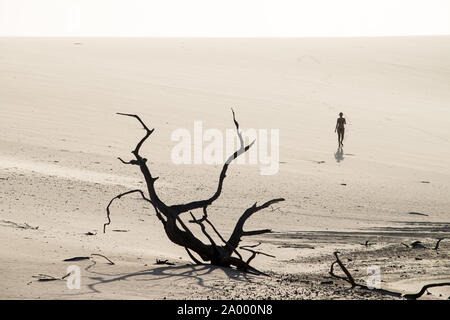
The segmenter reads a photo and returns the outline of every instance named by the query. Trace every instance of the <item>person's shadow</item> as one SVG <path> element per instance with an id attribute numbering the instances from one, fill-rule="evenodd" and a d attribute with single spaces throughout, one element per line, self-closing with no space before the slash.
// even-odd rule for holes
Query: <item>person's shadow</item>
<path id="1" fill-rule="evenodd" d="M 342 147 L 339 147 L 335 153 L 334 155 L 336 160 L 338 163 L 344 160 L 344 152 Z"/>

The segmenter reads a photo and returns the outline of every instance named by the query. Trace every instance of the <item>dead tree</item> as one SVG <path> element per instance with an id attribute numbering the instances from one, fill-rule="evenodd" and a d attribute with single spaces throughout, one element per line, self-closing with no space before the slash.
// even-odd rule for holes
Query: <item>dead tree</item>
<path id="1" fill-rule="evenodd" d="M 253 254 L 246 261 L 238 250 L 242 237 L 263 234 L 272 231 L 268 229 L 244 231 L 244 224 L 253 214 L 274 204 L 283 201 L 283 198 L 276 198 L 257 206 L 256 202 L 241 215 L 228 239 L 223 237 L 208 218 L 207 209 L 220 195 L 229 165 L 232 161 L 252 147 L 254 141 L 246 146 L 232 109 L 233 119 L 240 144 L 239 149 L 229 156 L 223 166 L 220 174 L 217 188 L 214 194 L 207 199 L 194 201 L 183 204 L 168 205 L 159 198 L 154 184 L 159 177 L 153 177 L 147 163 L 147 159 L 141 156 L 140 149 L 145 141 L 150 137 L 154 130 L 148 128 L 137 114 L 117 113 L 120 115 L 132 117 L 138 120 L 145 130 L 146 134 L 137 144 L 132 153 L 135 159 L 128 161 L 118 158 L 123 164 L 135 165 L 139 167 L 146 182 L 148 197 L 144 191 L 138 189 L 125 192 L 114 197 L 109 203 L 106 209 L 108 222 L 104 224 L 103 231 L 111 223 L 110 216 L 110 207 L 114 200 L 133 193 L 138 193 L 142 198 L 153 206 L 156 216 L 161 222 L 168 238 L 174 243 L 185 248 L 190 258 L 197 264 L 202 264 L 201 260 L 210 264 L 225 267 L 235 267 L 240 270 L 257 274 L 264 274 L 249 265 L 253 258 L 258 254 L 265 254 L 245 247 L 243 249 Z M 181 214 L 189 212 L 192 219 L 188 223 L 197 224 L 210 243 L 205 243 L 195 236 L 181 218 Z M 216 234 L 223 244 L 216 243 L 206 229 L 207 224 Z M 196 218 L 192 212 L 197 209 L 202 211 L 202 218 Z M 200 259 L 195 258 L 194 253 L 198 255 Z"/>
<path id="2" fill-rule="evenodd" d="M 367 290 L 371 290 L 378 293 L 395 297 L 404 298 L 410 300 L 415 300 L 421 297 L 425 293 L 427 289 L 435 287 L 450 286 L 450 282 L 437 283 L 433 283 L 423 286 L 419 292 L 411 294 L 403 294 L 399 292 L 392 291 L 379 288 L 370 288 L 366 285 L 360 284 L 356 282 L 351 274 L 342 262 L 338 256 L 339 252 L 335 250 L 334 255 L 336 260 L 331 265 L 329 273 L 332 277 L 343 280 L 351 284 L 352 289 L 356 287 Z M 339 266 L 346 276 L 347 277 L 340 276 L 335 274 L 334 269 L 334 264 L 338 264 Z"/>

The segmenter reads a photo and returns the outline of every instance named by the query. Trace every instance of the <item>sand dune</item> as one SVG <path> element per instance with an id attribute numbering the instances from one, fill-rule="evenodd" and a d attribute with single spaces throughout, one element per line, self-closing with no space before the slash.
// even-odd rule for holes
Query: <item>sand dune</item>
<path id="1" fill-rule="evenodd" d="M 253 203 L 283 196 L 286 202 L 258 214 L 249 221 L 249 228 L 273 228 L 275 234 L 249 239 L 249 243 L 262 242 L 263 248 L 277 259 L 259 258 L 254 262 L 259 269 L 274 273 L 273 279 L 251 278 L 260 293 L 259 298 L 343 298 L 345 284 L 335 284 L 338 288 L 324 289 L 320 282 L 325 278 L 335 249 L 384 268 L 386 283 L 399 290 L 415 290 L 415 285 L 434 279 L 449 280 L 449 242 L 442 241 L 440 258 L 432 251 L 406 251 L 400 243 L 420 240 L 432 247 L 436 238 L 450 235 L 450 147 L 450 37 L 303 39 L 140 39 L 0 38 L 0 221 L 0 270 L 7 280 L 0 284 L 0 298 L 191 298 L 247 297 L 249 285 L 245 276 L 235 271 L 190 266 L 184 250 L 169 242 L 151 209 L 133 197 L 115 205 L 112 224 L 106 234 L 101 233 L 107 202 L 118 193 L 144 185 L 137 168 L 122 165 L 116 157 L 127 159 L 143 131 L 134 121 L 114 114 L 118 112 L 138 113 L 155 131 L 141 152 L 148 157 L 162 199 L 171 205 L 209 196 L 214 191 L 220 170 L 220 165 L 176 165 L 171 162 L 172 132 L 180 127 L 193 131 L 194 121 L 201 120 L 205 129 L 214 128 L 222 131 L 233 126 L 230 108 L 235 109 L 241 128 L 280 129 L 280 161 L 278 174 L 262 176 L 258 165 L 231 165 L 222 196 L 210 209 L 211 218 L 226 235 L 240 214 Z M 91 261 L 80 262 L 82 272 L 82 290 L 68 290 L 63 281 L 39 282 L 32 276 L 40 274 L 64 276 L 67 265 L 62 259 L 101 252 L 117 264 L 111 267 L 97 257 L 95 266 L 89 267 Z M 338 152 L 334 128 L 337 115 L 342 110 L 349 124 L 342 154 Z M 305 279 L 321 294 L 312 294 L 301 281 L 288 281 L 290 276 Z M 175 261 L 176 267 L 152 265 L 157 258 Z M 268 289 L 274 278 L 286 282 L 285 289 Z M 449 297 L 449 290 L 441 288 L 427 298 Z M 351 298 L 381 298 L 356 292 Z M 368 239 L 376 244 L 366 249 L 359 244 Z M 389 263 L 384 258 L 399 256 Z"/>

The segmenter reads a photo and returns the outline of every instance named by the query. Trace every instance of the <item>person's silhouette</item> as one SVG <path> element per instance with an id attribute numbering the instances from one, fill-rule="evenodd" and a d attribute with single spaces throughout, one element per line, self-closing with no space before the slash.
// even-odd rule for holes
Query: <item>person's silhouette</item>
<path id="1" fill-rule="evenodd" d="M 343 119 L 343 114 L 341 111 L 339 114 L 339 119 L 338 117 L 335 129 L 335 133 L 336 131 L 338 135 L 338 141 L 339 147 L 343 147 L 343 142 L 344 138 L 346 121 L 344 117 Z"/>

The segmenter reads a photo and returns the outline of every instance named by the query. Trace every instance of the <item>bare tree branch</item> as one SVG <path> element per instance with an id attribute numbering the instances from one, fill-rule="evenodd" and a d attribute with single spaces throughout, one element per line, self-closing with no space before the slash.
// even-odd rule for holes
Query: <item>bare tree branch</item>
<path id="1" fill-rule="evenodd" d="M 247 151 L 251 148 L 255 141 L 251 142 L 249 145 L 245 146 L 244 141 L 242 135 L 239 131 L 239 125 L 235 118 L 235 114 L 232 108 L 233 120 L 235 124 L 238 137 L 240 141 L 240 148 L 231 155 L 228 158 L 224 164 L 221 173 L 219 177 L 219 181 L 217 189 L 215 193 L 209 198 L 204 200 L 198 201 L 194 201 L 186 204 L 176 205 L 171 206 L 171 210 L 172 209 L 179 214 L 189 211 L 205 207 L 212 204 L 220 195 L 222 190 L 223 184 L 229 164 L 235 159 L 239 156 Z"/>
<path id="2" fill-rule="evenodd" d="M 140 154 L 139 153 L 139 151 L 142 145 L 149 136 L 153 133 L 154 129 L 149 129 L 141 119 L 140 117 L 134 114 L 121 113 L 117 113 L 118 115 L 122 115 L 136 118 L 142 125 L 146 131 L 146 135 L 143 137 L 137 145 L 135 149 L 132 153 L 136 155 Z"/>
<path id="3" fill-rule="evenodd" d="M 119 199 L 124 196 L 133 193 L 139 193 L 143 199 L 152 204 L 153 205 L 152 201 L 145 197 L 144 193 L 139 189 L 135 189 L 137 190 L 133 190 L 122 193 L 112 198 L 106 208 L 108 222 L 106 222 L 103 226 L 103 233 L 105 233 L 106 226 L 110 224 L 111 223 L 110 214 L 110 207 L 113 202 L 115 199 Z M 163 218 L 159 213 L 156 207 L 154 206 L 158 218 L 165 224 L 165 220 Z"/>
<path id="4" fill-rule="evenodd" d="M 193 256 L 193 255 L 187 247 L 185 247 L 185 249 L 191 259 L 198 265 L 203 265 L 203 263 L 201 262 Z"/>
<path id="5" fill-rule="evenodd" d="M 334 252 L 336 259 L 331 265 L 329 274 L 333 276 L 333 277 L 344 280 L 348 282 L 352 285 L 352 288 L 359 287 L 368 290 L 372 290 L 386 295 L 398 297 L 402 297 L 409 300 L 415 300 L 419 298 L 424 294 L 427 289 L 434 287 L 446 286 L 450 286 L 450 282 L 438 283 L 433 283 L 423 286 L 421 290 L 417 293 L 411 294 L 404 294 L 397 292 L 389 290 L 378 288 L 369 288 L 368 286 L 356 283 L 351 274 L 343 264 L 338 256 L 338 251 Z M 335 264 L 339 265 L 346 275 L 346 277 L 342 277 L 335 274 L 333 268 Z"/>
<path id="6" fill-rule="evenodd" d="M 438 250 L 440 242 L 446 238 L 438 238 L 435 246 L 434 250 Z"/>
<path id="7" fill-rule="evenodd" d="M 101 254 L 98 254 L 94 253 L 90 255 L 93 256 L 98 256 L 102 257 L 108 261 L 110 265 L 114 265 L 115 263 L 105 256 Z"/>
<path id="8" fill-rule="evenodd" d="M 354 280 L 352 276 L 345 266 L 343 264 L 339 258 L 338 255 L 338 253 L 340 252 L 336 251 L 333 253 L 336 259 L 336 261 L 331 265 L 330 274 L 335 277 L 345 280 L 348 282 L 354 287 L 357 285 Z M 347 278 L 342 277 L 335 275 L 333 271 L 333 267 L 336 262 L 341 268 L 344 272 L 346 274 Z"/>
<path id="9" fill-rule="evenodd" d="M 252 253 L 252 254 L 246 263 L 248 264 L 259 254 L 263 255 L 268 257 L 275 258 L 275 256 L 259 251 L 257 251 L 249 248 L 254 248 L 260 245 L 261 245 L 261 241 L 259 244 L 253 245 L 241 246 L 240 249 L 248 251 Z"/>
<path id="10" fill-rule="evenodd" d="M 125 161 L 123 159 L 119 157 L 117 158 L 124 164 L 126 164 L 139 165 L 138 161 L 135 160 Z"/>
<path id="11" fill-rule="evenodd" d="M 446 282 L 444 283 L 434 283 L 423 286 L 419 292 L 414 294 L 406 294 L 402 296 L 405 298 L 411 300 L 415 300 L 419 298 L 424 294 L 427 289 L 434 287 L 446 286 L 450 286 L 450 282 Z"/>
<path id="12" fill-rule="evenodd" d="M 265 208 L 266 208 L 275 203 L 280 202 L 286 200 L 283 198 L 278 198 L 266 202 L 262 205 L 258 207 L 256 202 L 252 207 L 248 208 L 242 215 L 238 221 L 227 243 L 226 247 L 230 252 L 238 247 L 239 243 L 244 232 L 243 227 L 248 218 L 255 213 Z"/>
<path id="13" fill-rule="evenodd" d="M 185 248 L 188 255 L 196 264 L 203 264 L 193 254 L 197 255 L 204 261 L 218 266 L 229 267 L 233 266 L 243 271 L 261 275 L 266 275 L 248 264 L 259 254 L 274 257 L 268 254 L 250 249 L 252 246 L 241 248 L 252 253 L 251 257 L 245 262 L 237 249 L 242 236 L 260 235 L 272 231 L 267 229 L 248 231 L 243 230 L 244 223 L 252 214 L 273 204 L 285 200 L 281 198 L 273 199 L 260 206 L 256 204 L 244 212 L 238 221 L 228 241 L 223 237 L 208 218 L 207 207 L 220 196 L 229 164 L 240 155 L 244 153 L 253 145 L 254 141 L 246 146 L 233 110 L 232 109 L 233 119 L 240 144 L 239 149 L 229 156 L 222 168 L 216 192 L 207 200 L 195 201 L 185 204 L 168 206 L 159 198 L 154 185 L 158 178 L 152 176 L 147 164 L 147 159 L 142 157 L 139 153 L 142 145 L 155 130 L 148 128 L 139 116 L 126 113 L 117 113 L 120 115 L 132 117 L 138 120 L 147 133 L 137 144 L 132 152 L 136 159 L 128 161 L 118 158 L 123 164 L 138 165 L 147 184 L 148 199 L 141 190 L 133 190 L 125 192 L 111 199 L 106 209 L 108 222 L 104 224 L 103 231 L 111 223 L 110 214 L 110 207 L 114 200 L 132 193 L 139 193 L 143 199 L 152 204 L 156 214 L 163 224 L 165 232 L 170 241 Z M 203 234 L 209 239 L 209 244 L 205 244 L 195 236 L 181 219 L 179 214 L 201 208 L 203 209 L 203 216 L 198 220 L 191 211 L 192 222 L 199 225 Z M 220 246 L 216 244 L 214 240 L 207 231 L 205 222 L 211 227 L 224 244 Z M 235 253 L 237 257 L 232 256 Z"/>
<path id="14" fill-rule="evenodd" d="M 190 213 L 193 220 L 191 221 L 199 225 L 201 229 L 203 234 L 207 237 L 214 249 L 217 250 L 217 246 L 213 239 L 212 238 L 206 231 L 206 229 L 202 221 L 196 219 L 194 215 L 193 215 L 191 211 Z"/>

